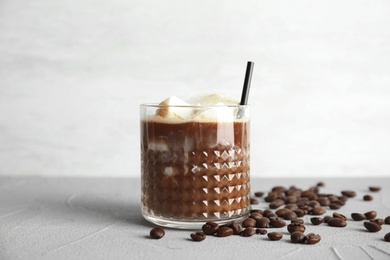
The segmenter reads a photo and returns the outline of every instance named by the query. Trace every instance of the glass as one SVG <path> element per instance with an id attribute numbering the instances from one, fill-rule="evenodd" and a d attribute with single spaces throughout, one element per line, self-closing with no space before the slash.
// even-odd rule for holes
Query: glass
<path id="1" fill-rule="evenodd" d="M 241 220 L 248 216 L 250 208 L 250 112 L 249 107 L 236 105 L 207 107 L 193 106 L 168 106 L 160 107 L 156 104 L 144 104 L 140 106 L 141 126 L 141 174 L 142 214 L 146 220 L 158 225 L 175 228 L 191 229 L 200 228 L 206 221 L 214 221 L 220 224 Z M 180 119 L 184 114 L 186 119 Z"/>

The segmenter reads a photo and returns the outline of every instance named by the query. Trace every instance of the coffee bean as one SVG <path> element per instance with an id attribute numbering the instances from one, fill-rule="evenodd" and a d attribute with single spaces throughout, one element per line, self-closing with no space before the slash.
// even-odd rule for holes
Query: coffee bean
<path id="1" fill-rule="evenodd" d="M 300 231 L 300 232 L 304 233 L 306 229 L 304 225 L 299 223 L 290 223 L 287 227 L 288 232 L 291 234 L 296 231 Z"/>
<path id="2" fill-rule="evenodd" d="M 370 185 L 369 190 L 373 192 L 377 192 L 381 190 L 381 187 L 377 186 L 371 186 Z"/>
<path id="3" fill-rule="evenodd" d="M 165 234 L 165 233 L 164 229 L 163 229 L 159 227 L 154 227 L 156 228 L 151 229 L 150 233 L 150 237 L 154 239 L 158 239 L 162 238 Z"/>
<path id="4" fill-rule="evenodd" d="M 299 231 L 296 231 L 292 233 L 290 237 L 292 243 L 304 243 L 306 241 L 306 237 L 303 233 Z"/>
<path id="5" fill-rule="evenodd" d="M 356 196 L 356 192 L 354 191 L 349 190 L 345 190 L 341 192 L 342 194 L 343 195 L 349 198 L 352 198 Z"/>
<path id="6" fill-rule="evenodd" d="M 316 184 L 318 188 L 319 187 L 324 187 L 325 185 L 325 183 L 321 181 Z"/>
<path id="7" fill-rule="evenodd" d="M 267 234 L 267 230 L 259 228 L 257 228 L 256 231 L 257 235 L 258 234 L 264 235 Z"/>
<path id="8" fill-rule="evenodd" d="M 279 194 L 283 193 L 287 191 L 287 190 L 288 189 L 283 186 L 277 186 L 273 187 L 271 191 L 275 193 Z"/>
<path id="9" fill-rule="evenodd" d="M 266 197 L 263 199 L 267 202 L 271 202 L 275 200 L 276 200 L 277 196 L 275 193 L 271 192 L 269 193 L 268 193 Z"/>
<path id="10" fill-rule="evenodd" d="M 373 222 L 381 226 L 384 224 L 384 220 L 380 218 L 375 218 L 377 219 L 372 219 L 368 221 Z"/>
<path id="11" fill-rule="evenodd" d="M 324 208 L 320 207 L 315 207 L 317 208 L 313 208 L 313 210 L 309 213 L 312 215 L 322 215 L 327 212 L 326 211 Z"/>
<path id="12" fill-rule="evenodd" d="M 260 228 L 269 228 L 270 224 L 270 220 L 266 217 L 263 217 L 263 218 L 257 221 L 256 226 Z"/>
<path id="13" fill-rule="evenodd" d="M 328 223 L 328 221 L 333 217 L 328 215 L 326 216 L 324 216 L 323 219 L 324 223 Z"/>
<path id="14" fill-rule="evenodd" d="M 344 220 L 340 218 L 332 218 L 326 223 L 330 226 L 335 227 L 343 227 L 347 226 L 347 222 Z"/>
<path id="15" fill-rule="evenodd" d="M 253 194 L 257 197 L 262 197 L 264 194 L 264 192 L 258 191 Z"/>
<path id="16" fill-rule="evenodd" d="M 219 225 L 217 223 L 210 221 L 206 222 L 202 227 L 202 230 L 205 234 L 210 235 L 212 235 L 216 233 L 219 228 Z"/>
<path id="17" fill-rule="evenodd" d="M 323 218 L 317 217 L 314 217 L 310 218 L 312 224 L 315 225 L 319 225 L 323 223 Z"/>
<path id="18" fill-rule="evenodd" d="M 293 196 L 289 195 L 291 196 L 287 196 L 285 200 L 285 203 L 288 204 L 292 204 L 297 202 L 297 197 L 295 196 Z"/>
<path id="19" fill-rule="evenodd" d="M 321 236 L 317 234 L 311 233 L 310 233 L 306 235 L 306 240 L 308 244 L 315 244 L 319 242 L 320 242 L 321 238 Z"/>
<path id="20" fill-rule="evenodd" d="M 338 213 L 339 212 L 334 212 L 333 214 L 333 218 L 339 218 L 345 220 L 347 220 L 347 217 L 342 214 Z"/>
<path id="21" fill-rule="evenodd" d="M 286 222 L 281 219 L 273 219 L 270 221 L 270 225 L 275 228 L 280 228 L 286 226 Z"/>
<path id="22" fill-rule="evenodd" d="M 224 226 L 226 227 L 220 227 L 217 231 L 217 236 L 220 237 L 225 237 L 230 236 L 234 234 L 234 232 L 232 228 L 228 227 Z"/>
<path id="23" fill-rule="evenodd" d="M 286 204 L 285 208 L 290 209 L 292 211 L 294 211 L 298 209 L 299 208 L 297 204 L 295 203 L 290 203 Z"/>
<path id="24" fill-rule="evenodd" d="M 271 232 L 267 234 L 268 238 L 273 241 L 275 241 L 279 240 L 283 237 L 282 233 L 276 232 Z"/>
<path id="25" fill-rule="evenodd" d="M 387 216 L 384 220 L 385 225 L 386 224 L 390 224 L 390 216 Z"/>
<path id="26" fill-rule="evenodd" d="M 202 232 L 198 232 L 190 234 L 190 236 L 192 239 L 193 240 L 198 242 L 203 241 L 206 237 L 206 235 Z"/>
<path id="27" fill-rule="evenodd" d="M 282 209 L 278 209 L 276 212 L 275 210 L 275 214 L 278 215 L 276 216 L 283 217 L 281 216 L 287 212 L 292 212 L 290 209 L 286 208 L 281 208 Z"/>
<path id="28" fill-rule="evenodd" d="M 297 210 L 293 210 L 293 211 L 297 216 L 298 217 L 302 217 L 306 215 L 305 211 L 300 209 L 295 209 Z"/>
<path id="29" fill-rule="evenodd" d="M 375 211 L 371 211 L 364 213 L 364 214 L 368 220 L 376 218 L 377 214 L 377 212 Z"/>
<path id="30" fill-rule="evenodd" d="M 257 222 L 255 219 L 251 218 L 246 218 L 248 219 L 243 220 L 242 225 L 244 227 L 255 227 Z"/>
<path id="31" fill-rule="evenodd" d="M 372 201 L 373 199 L 374 198 L 370 195 L 364 195 L 363 198 L 364 201 Z"/>
<path id="32" fill-rule="evenodd" d="M 256 199 L 251 197 L 250 199 L 250 203 L 251 205 L 255 205 L 259 204 L 259 201 Z"/>
<path id="33" fill-rule="evenodd" d="M 254 235 L 255 233 L 256 235 L 256 231 L 255 229 L 251 227 L 248 227 L 246 228 L 239 234 L 244 237 L 249 237 Z"/>
<path id="34" fill-rule="evenodd" d="M 313 208 L 321 207 L 321 204 L 317 201 L 311 201 L 308 203 L 308 207 L 309 206 Z"/>
<path id="35" fill-rule="evenodd" d="M 320 197 L 322 198 L 318 198 L 317 200 L 321 207 L 322 206 L 328 206 L 330 205 L 330 201 L 329 199 L 325 197 Z"/>
<path id="36" fill-rule="evenodd" d="M 275 209 L 285 204 L 285 202 L 281 199 L 276 199 L 270 203 L 269 206 L 271 209 Z"/>
<path id="37" fill-rule="evenodd" d="M 368 231 L 373 232 L 377 232 L 381 230 L 381 226 L 376 223 L 368 221 L 365 221 L 364 224 L 365 227 Z"/>
<path id="38" fill-rule="evenodd" d="M 388 233 L 384 236 L 384 240 L 387 242 L 390 242 L 390 232 Z"/>
<path id="39" fill-rule="evenodd" d="M 366 216 L 364 214 L 356 213 L 352 213 L 351 215 L 352 219 L 357 221 L 361 221 L 366 219 Z"/>
<path id="40" fill-rule="evenodd" d="M 268 209 L 267 209 L 263 211 L 263 216 L 268 218 L 269 215 L 274 214 L 274 212 L 272 210 Z"/>
<path id="41" fill-rule="evenodd" d="M 333 210 L 335 210 L 340 209 L 342 205 L 339 203 L 337 203 L 333 202 L 329 204 L 329 208 Z"/>
<path id="42" fill-rule="evenodd" d="M 288 220 L 296 219 L 297 218 L 297 214 L 295 212 L 291 211 L 287 212 L 285 212 L 282 216 L 283 219 Z"/>
<path id="43" fill-rule="evenodd" d="M 242 225 L 236 222 L 233 223 L 228 227 L 232 228 L 235 235 L 239 235 L 243 230 L 243 227 L 241 226 Z"/>
<path id="44" fill-rule="evenodd" d="M 291 220 L 291 224 L 292 223 L 304 224 L 304 220 L 302 219 L 297 219 L 299 218 Z"/>
<path id="45" fill-rule="evenodd" d="M 256 220 L 260 219 L 264 216 L 260 213 L 258 212 L 254 212 L 250 214 L 249 217 L 250 218 L 252 218 Z"/>

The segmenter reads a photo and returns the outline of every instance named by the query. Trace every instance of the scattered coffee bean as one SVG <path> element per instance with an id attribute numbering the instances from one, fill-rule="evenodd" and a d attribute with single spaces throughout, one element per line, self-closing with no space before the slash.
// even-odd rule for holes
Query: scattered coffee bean
<path id="1" fill-rule="evenodd" d="M 286 208 L 283 208 L 279 209 L 276 211 L 275 212 L 276 215 L 280 217 L 287 212 L 292 212 L 291 209 Z"/>
<path id="2" fill-rule="evenodd" d="M 271 192 L 270 191 L 264 199 L 266 202 L 270 202 L 274 201 L 277 197 L 277 195 L 275 193 Z"/>
<path id="3" fill-rule="evenodd" d="M 331 216 L 327 215 L 323 217 L 323 219 L 324 223 L 328 223 L 328 221 L 333 217 Z"/>
<path id="4" fill-rule="evenodd" d="M 294 211 L 298 209 L 298 207 L 296 203 L 289 203 L 287 204 L 286 204 L 285 208 L 290 209 L 292 211 Z"/>
<path id="5" fill-rule="evenodd" d="M 375 211 L 371 211 L 364 213 L 364 214 L 368 220 L 376 218 L 377 214 L 377 212 Z"/>
<path id="6" fill-rule="evenodd" d="M 384 240 L 387 242 L 390 242 L 390 232 L 388 233 L 384 236 Z"/>
<path id="7" fill-rule="evenodd" d="M 273 219 L 270 221 L 270 225 L 275 228 L 280 228 L 286 226 L 286 222 L 281 219 Z"/>
<path id="8" fill-rule="evenodd" d="M 225 227 L 220 227 L 217 231 L 217 236 L 220 237 L 225 237 L 233 235 L 234 233 L 233 229 L 229 227 L 223 226 Z"/>
<path id="9" fill-rule="evenodd" d="M 304 220 L 302 219 L 297 219 L 299 218 L 291 220 L 291 224 L 292 223 L 304 224 Z"/>
<path id="10" fill-rule="evenodd" d="M 270 226 L 270 221 L 267 217 L 263 217 L 263 218 L 258 220 L 256 224 L 257 227 L 262 228 L 269 228 Z"/>
<path id="11" fill-rule="evenodd" d="M 306 237 L 303 233 L 299 231 L 296 231 L 292 233 L 290 237 L 292 243 L 304 243 L 306 241 Z"/>
<path id="12" fill-rule="evenodd" d="M 252 218 L 256 220 L 260 219 L 264 216 L 260 213 L 258 212 L 254 212 L 250 214 L 249 217 L 250 218 Z"/>
<path id="13" fill-rule="evenodd" d="M 253 194 L 257 197 L 262 197 L 264 194 L 264 192 L 258 191 Z"/>
<path id="14" fill-rule="evenodd" d="M 330 209 L 335 210 L 340 209 L 342 205 L 339 203 L 332 202 L 334 203 L 330 203 L 329 206 Z"/>
<path id="15" fill-rule="evenodd" d="M 316 186 L 319 187 L 324 187 L 325 185 L 325 183 L 321 181 L 317 183 Z"/>
<path id="16" fill-rule="evenodd" d="M 291 211 L 287 212 L 285 212 L 282 216 L 283 219 L 288 220 L 296 219 L 297 218 L 297 214 L 295 212 Z"/>
<path id="17" fill-rule="evenodd" d="M 257 228 L 256 231 L 257 235 L 258 234 L 264 235 L 267 234 L 267 230 L 265 229 Z"/>
<path id="18" fill-rule="evenodd" d="M 334 212 L 333 214 L 333 218 L 339 218 L 345 220 L 347 220 L 347 217 L 342 214 L 338 213 L 339 212 Z"/>
<path id="19" fill-rule="evenodd" d="M 295 210 L 292 211 L 298 216 L 296 217 L 302 217 L 306 215 L 305 211 L 304 211 L 300 209 L 297 209 Z"/>
<path id="20" fill-rule="evenodd" d="M 370 185 L 369 190 L 373 192 L 377 192 L 381 190 L 381 187 L 377 186 L 371 186 Z"/>
<path id="21" fill-rule="evenodd" d="M 357 221 L 361 221 L 366 219 L 366 216 L 364 214 L 358 213 L 352 213 L 351 215 L 352 219 Z"/>
<path id="22" fill-rule="evenodd" d="M 347 226 L 347 222 L 344 220 L 340 218 L 332 218 L 326 223 L 330 226 L 335 227 L 343 227 Z"/>
<path id="23" fill-rule="evenodd" d="M 255 219 L 251 218 L 246 218 L 248 219 L 243 220 L 242 225 L 244 227 L 255 227 L 257 222 Z"/>
<path id="24" fill-rule="evenodd" d="M 345 190 L 341 192 L 342 194 L 343 195 L 349 198 L 352 198 L 356 196 L 356 192 L 354 191 L 349 190 Z"/>
<path id="25" fill-rule="evenodd" d="M 233 223 L 228 227 L 232 228 L 235 235 L 239 235 L 243 230 L 243 229 L 242 225 L 236 222 Z"/>
<path id="26" fill-rule="evenodd" d="M 267 234 L 268 238 L 273 241 L 275 241 L 279 240 L 283 237 L 282 233 L 276 232 L 271 232 Z"/>
<path id="27" fill-rule="evenodd" d="M 329 199 L 325 197 L 320 197 L 322 198 L 318 198 L 317 200 L 321 207 L 322 206 L 328 206 L 330 205 L 330 201 Z"/>
<path id="28" fill-rule="evenodd" d="M 314 225 L 319 225 L 323 223 L 323 218 L 317 217 L 314 217 L 310 218 L 311 223 Z"/>
<path id="29" fill-rule="evenodd" d="M 312 215 L 324 215 L 322 214 L 326 213 L 326 209 L 321 207 L 315 207 L 317 208 L 313 208 L 313 210 L 309 213 Z"/>
<path id="30" fill-rule="evenodd" d="M 256 234 L 256 229 L 255 229 L 252 227 L 248 227 L 244 229 L 240 234 L 240 235 L 244 237 L 248 237 L 252 236 Z"/>
<path id="31" fill-rule="evenodd" d="M 321 236 L 317 234 L 311 233 L 310 233 L 306 235 L 306 240 L 308 244 L 315 244 L 319 242 L 320 242 L 321 238 Z"/>
<path id="32" fill-rule="evenodd" d="M 263 211 L 263 216 L 267 217 L 268 219 L 269 215 L 274 214 L 274 213 L 272 210 L 268 209 L 267 209 Z"/>
<path id="33" fill-rule="evenodd" d="M 306 229 L 304 225 L 299 223 L 290 223 L 287 227 L 288 232 L 291 234 L 296 231 L 300 231 L 300 232 L 304 233 Z"/>
<path id="34" fill-rule="evenodd" d="M 220 226 L 216 223 L 211 221 L 206 222 L 202 227 L 202 231 L 206 234 L 208 235 L 212 235 L 214 234 L 218 231 L 219 227 Z"/>
<path id="35" fill-rule="evenodd" d="M 381 226 L 376 223 L 368 221 L 365 221 L 364 224 L 365 227 L 368 231 L 373 232 L 377 232 L 381 230 Z"/>
<path id="36" fill-rule="evenodd" d="M 283 186 L 277 186 L 273 187 L 271 191 L 276 193 L 279 194 L 284 193 L 288 190 Z"/>
<path id="37" fill-rule="evenodd" d="M 164 229 L 163 229 L 159 227 L 154 227 L 156 228 L 151 229 L 150 233 L 150 237 L 154 239 L 158 239 L 162 238 L 165 234 L 165 233 Z"/>
<path id="38" fill-rule="evenodd" d="M 198 242 L 203 241 L 206 237 L 206 235 L 202 232 L 198 232 L 190 234 L 190 236 L 192 239 L 193 240 Z"/>
<path id="39" fill-rule="evenodd" d="M 313 208 L 321 207 L 321 204 L 317 201 L 313 201 L 315 200 L 311 201 L 308 203 L 308 207 L 309 206 Z"/>
<path id="40" fill-rule="evenodd" d="M 281 199 L 275 199 L 275 200 L 271 202 L 269 206 L 271 209 L 275 209 L 280 207 L 281 206 L 285 204 L 285 202 Z"/>
<path id="41" fill-rule="evenodd" d="M 385 225 L 386 224 L 390 224 L 390 216 L 387 216 L 384 220 Z"/>
<path id="42" fill-rule="evenodd" d="M 252 198 L 251 196 L 250 200 L 250 204 L 252 205 L 256 205 L 260 203 L 259 202 L 256 198 Z"/>
<path id="43" fill-rule="evenodd" d="M 384 220 L 380 218 L 375 218 L 377 219 L 373 219 L 369 220 L 369 221 L 377 224 L 381 226 L 384 224 Z"/>
<path id="44" fill-rule="evenodd" d="M 363 198 L 364 201 L 372 201 L 373 199 L 374 198 L 370 195 L 364 195 Z"/>

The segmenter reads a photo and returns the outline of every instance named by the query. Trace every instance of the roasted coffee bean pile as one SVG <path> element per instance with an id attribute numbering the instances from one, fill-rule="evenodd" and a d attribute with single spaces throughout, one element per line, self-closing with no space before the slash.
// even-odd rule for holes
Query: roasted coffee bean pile
<path id="1" fill-rule="evenodd" d="M 263 197 L 265 202 L 268 203 L 269 209 L 262 210 L 258 209 L 252 209 L 249 216 L 241 222 L 237 222 L 220 225 L 211 221 L 205 223 L 202 227 L 202 232 L 198 232 L 190 234 L 191 239 L 198 242 L 205 240 L 206 236 L 225 237 L 236 235 L 244 237 L 250 237 L 254 235 L 266 235 L 272 241 L 277 241 L 282 239 L 283 235 L 281 232 L 269 232 L 265 229 L 272 228 L 282 228 L 286 227 L 290 234 L 290 242 L 297 243 L 316 244 L 322 240 L 320 234 L 309 233 L 305 235 L 306 227 L 302 218 L 306 215 L 312 215 L 310 222 L 314 225 L 320 225 L 324 223 L 331 227 L 342 228 L 347 227 L 348 218 L 339 212 L 335 212 L 331 215 L 324 215 L 328 209 L 337 210 L 343 207 L 349 199 L 357 196 L 356 192 L 351 190 L 344 190 L 339 194 L 327 194 L 319 192 L 320 187 L 326 186 L 323 182 L 319 182 L 316 186 L 305 190 L 300 189 L 294 186 L 288 188 L 281 186 L 275 186 L 267 193 L 262 191 L 258 191 L 254 193 L 255 198 L 251 198 L 251 204 L 255 205 L 260 203 L 257 198 Z M 369 232 L 379 232 L 382 228 L 382 224 L 390 224 L 390 215 L 384 219 L 378 218 L 375 209 L 364 213 L 352 213 L 351 218 L 355 221 L 363 221 L 364 228 Z M 151 238 L 161 238 L 166 233 L 160 228 L 154 228 L 150 233 Z M 367 188 L 372 192 L 378 192 L 382 189 L 377 186 L 371 186 Z M 365 195 L 362 201 L 370 201 L 374 198 L 370 195 Z M 384 236 L 384 241 L 390 242 L 390 232 Z M 290 224 L 285 222 L 290 220 Z"/>

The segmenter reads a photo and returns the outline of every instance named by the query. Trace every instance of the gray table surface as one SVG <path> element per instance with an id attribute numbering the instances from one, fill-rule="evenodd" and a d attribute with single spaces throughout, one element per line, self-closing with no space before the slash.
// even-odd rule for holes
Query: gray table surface
<path id="1" fill-rule="evenodd" d="M 313 245 L 291 244 L 286 227 L 267 230 L 282 232 L 284 236 L 281 241 L 270 241 L 267 236 L 259 235 L 248 237 L 235 236 L 223 238 L 208 236 L 203 242 L 193 242 L 190 237 L 191 230 L 180 230 L 166 229 L 166 235 L 160 240 L 149 239 L 148 233 L 153 226 L 143 219 L 140 212 L 140 180 L 133 178 L 44 178 L 0 177 L 0 259 L 234 259 L 390 259 L 390 243 L 384 241 L 383 236 L 390 231 L 390 225 L 383 225 L 382 230 L 376 233 L 367 232 L 361 222 L 351 220 L 350 215 L 353 211 L 362 213 L 376 209 L 379 217 L 383 218 L 390 215 L 390 178 L 320 179 L 252 179 L 252 191 L 269 191 L 274 185 L 296 186 L 303 189 L 311 187 L 319 181 L 324 181 L 326 185 L 320 192 L 340 194 L 341 190 L 351 189 L 357 191 L 357 196 L 349 200 L 345 206 L 337 211 L 349 217 L 348 226 L 344 228 L 329 227 L 325 224 L 318 226 L 310 224 L 310 216 L 305 216 L 306 233 L 312 232 L 320 234 L 322 238 L 320 243 Z M 382 187 L 381 192 L 373 193 L 368 190 L 369 185 L 377 185 Z M 363 194 L 372 194 L 374 201 L 367 202 L 362 200 Z M 266 209 L 269 205 L 260 199 L 261 203 L 254 208 Z M 332 214 L 335 210 L 328 210 L 326 214 Z"/>

